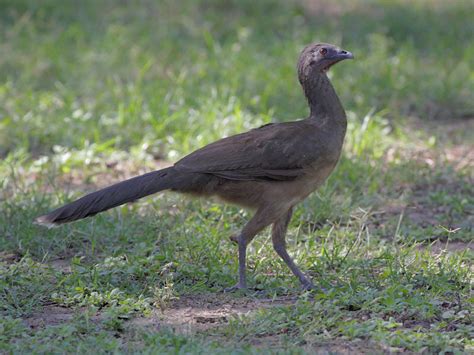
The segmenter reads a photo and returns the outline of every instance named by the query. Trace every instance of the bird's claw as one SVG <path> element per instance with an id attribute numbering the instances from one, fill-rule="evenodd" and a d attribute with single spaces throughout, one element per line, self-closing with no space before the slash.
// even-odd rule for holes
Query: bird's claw
<path id="1" fill-rule="evenodd" d="M 312 283 L 310 282 L 306 283 L 303 283 L 302 286 L 302 290 L 305 291 L 310 291 L 319 289 Z"/>
<path id="2" fill-rule="evenodd" d="M 229 240 L 233 243 L 238 245 L 239 241 L 238 243 L 238 235 L 231 235 L 229 238 Z"/>
<path id="3" fill-rule="evenodd" d="M 246 285 L 242 285 L 241 283 L 237 283 L 237 284 L 231 287 L 227 288 L 224 289 L 224 293 L 228 293 L 235 292 L 239 290 L 245 290 L 247 289 Z"/>
<path id="4" fill-rule="evenodd" d="M 328 290 L 323 287 L 314 285 L 313 283 L 309 282 L 310 283 L 306 283 L 302 284 L 302 290 L 305 291 L 318 292 L 326 294 Z"/>

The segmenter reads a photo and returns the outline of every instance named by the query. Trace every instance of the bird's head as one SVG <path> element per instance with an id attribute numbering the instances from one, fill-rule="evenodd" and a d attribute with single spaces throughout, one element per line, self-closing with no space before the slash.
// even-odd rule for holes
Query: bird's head
<path id="1" fill-rule="evenodd" d="M 320 74 L 323 74 L 327 72 L 331 66 L 345 59 L 352 59 L 354 58 L 353 54 L 334 45 L 323 43 L 314 43 L 305 47 L 301 52 L 298 63 L 298 76 L 301 84 L 311 78 Z"/>

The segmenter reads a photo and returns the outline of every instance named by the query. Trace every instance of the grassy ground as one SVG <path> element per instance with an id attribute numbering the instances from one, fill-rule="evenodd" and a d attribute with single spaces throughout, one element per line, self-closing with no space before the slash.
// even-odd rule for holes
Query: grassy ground
<path id="1" fill-rule="evenodd" d="M 287 353 L 422 352 L 473 352 L 472 239 L 474 231 L 474 99 L 472 2 L 408 1 L 247 1 L 138 1 L 56 1 L 0 0 L 0 311 L 0 353 L 112 352 L 185 353 L 253 353 L 279 351 Z M 342 160 L 327 184 L 297 208 L 288 236 L 290 251 L 297 261 L 328 292 L 302 293 L 295 279 L 271 249 L 267 230 L 249 247 L 250 292 L 225 295 L 221 289 L 234 283 L 237 275 L 236 247 L 226 238 L 240 229 L 249 217 L 245 211 L 210 201 L 192 200 L 171 194 L 160 194 L 77 223 L 48 231 L 32 224 L 32 218 L 97 187 L 161 166 L 215 139 L 273 121 L 292 120 L 306 115 L 305 101 L 296 80 L 295 65 L 300 48 L 314 40 L 338 43 L 355 54 L 357 60 L 338 65 L 329 73 L 348 113 L 349 129 Z"/>

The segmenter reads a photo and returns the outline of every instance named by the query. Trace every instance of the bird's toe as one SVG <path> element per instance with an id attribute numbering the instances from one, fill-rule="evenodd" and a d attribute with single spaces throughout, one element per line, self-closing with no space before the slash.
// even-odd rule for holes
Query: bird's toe
<path id="1" fill-rule="evenodd" d="M 232 234 L 229 238 L 229 240 L 233 243 L 238 245 L 238 235 L 234 234 L 233 236 Z"/>
<path id="2" fill-rule="evenodd" d="M 242 285 L 241 283 L 237 283 L 237 284 L 231 287 L 227 288 L 224 289 L 224 292 L 227 293 L 235 292 L 241 290 L 245 290 L 247 289 L 246 285 Z"/>

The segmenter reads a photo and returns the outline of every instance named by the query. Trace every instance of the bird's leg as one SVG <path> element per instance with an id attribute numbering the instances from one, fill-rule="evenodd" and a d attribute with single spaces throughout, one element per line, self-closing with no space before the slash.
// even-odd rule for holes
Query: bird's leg
<path id="1" fill-rule="evenodd" d="M 275 220 L 275 214 L 269 209 L 260 208 L 252 218 L 246 225 L 241 232 L 238 237 L 239 263 L 239 280 L 237 284 L 231 287 L 224 290 L 226 292 L 231 292 L 240 289 L 247 289 L 246 278 L 246 252 L 248 244 L 251 242 L 258 232 L 259 232 Z"/>
<path id="2" fill-rule="evenodd" d="M 239 254 L 238 258 L 239 262 L 239 280 L 237 284 L 229 288 L 225 288 L 225 292 L 231 292 L 235 291 L 239 289 L 247 289 L 246 280 L 246 250 L 249 243 L 242 233 L 237 237 L 238 243 L 238 250 Z"/>
<path id="3" fill-rule="evenodd" d="M 286 249 L 286 244 L 285 237 L 287 230 L 288 225 L 291 219 L 292 213 L 292 208 L 290 208 L 285 217 L 281 219 L 276 221 L 273 225 L 272 230 L 272 240 L 274 249 L 287 265 L 293 273 L 300 281 L 302 285 L 303 289 L 309 290 L 314 288 L 313 284 L 299 269 L 289 255 Z"/>
<path id="4" fill-rule="evenodd" d="M 238 243 L 239 243 L 238 247 L 239 251 L 239 281 L 237 285 L 241 288 L 246 289 L 247 288 L 246 279 L 246 254 L 247 246 L 255 236 L 256 232 L 251 238 L 247 239 L 244 234 L 240 234 L 238 238 Z"/>

